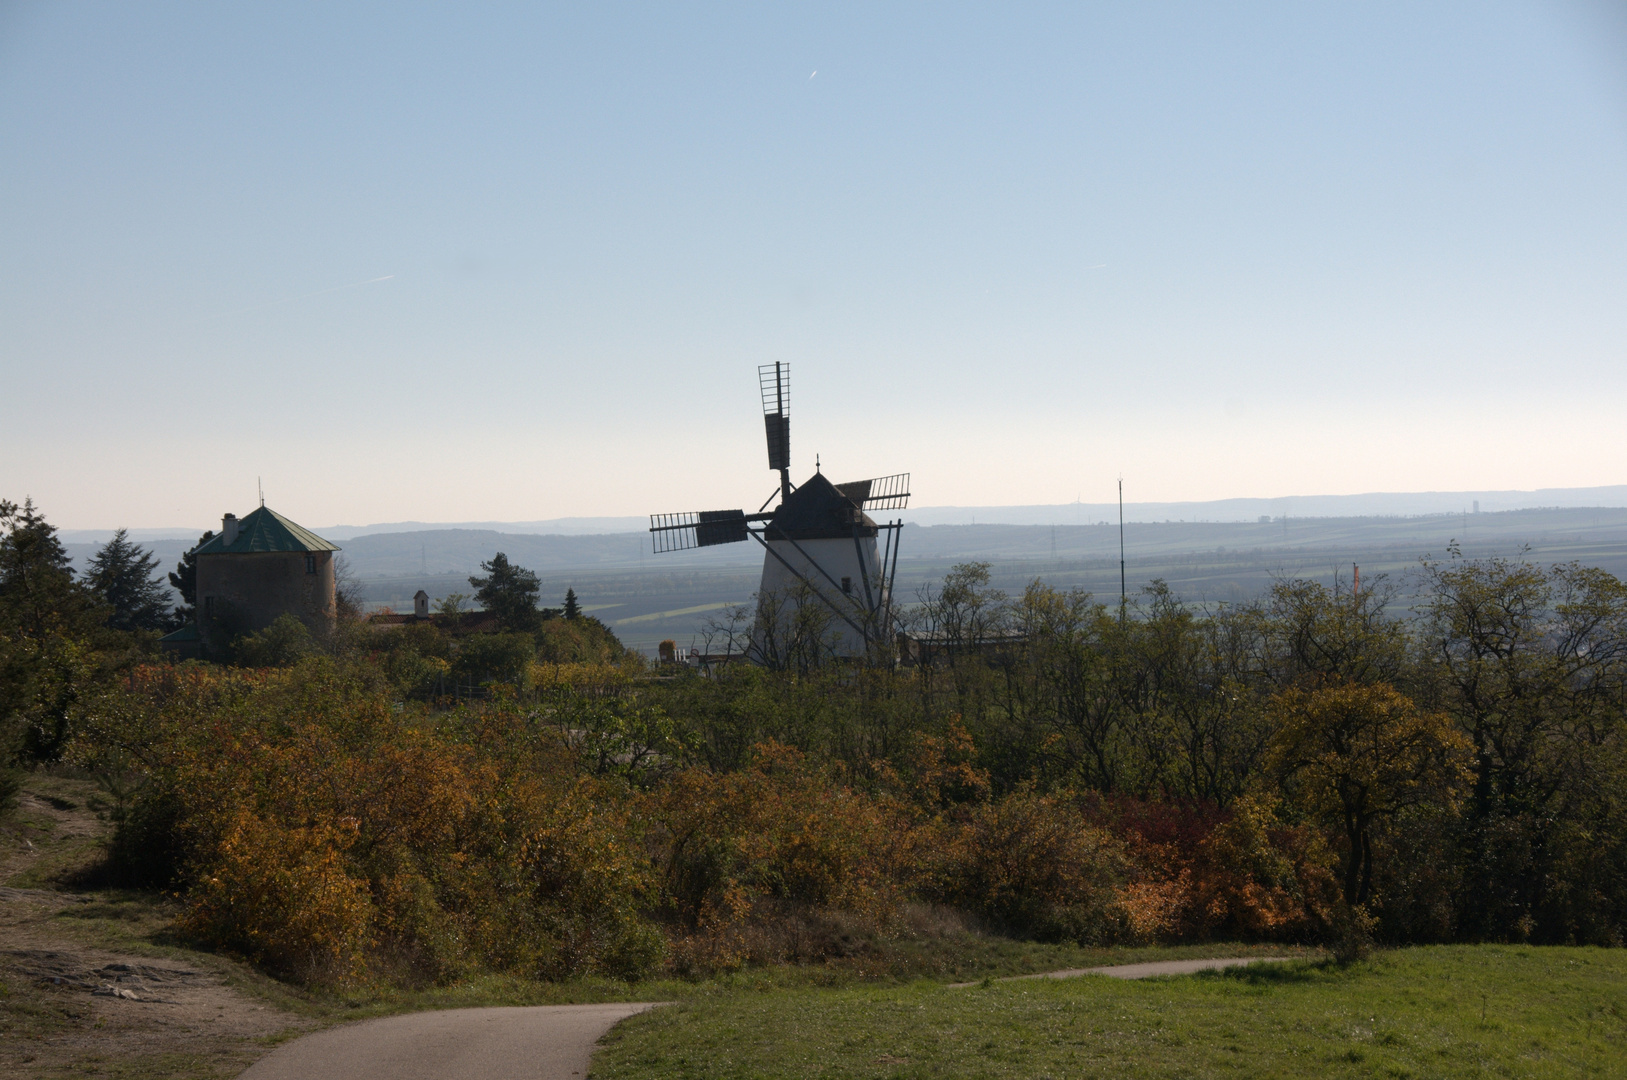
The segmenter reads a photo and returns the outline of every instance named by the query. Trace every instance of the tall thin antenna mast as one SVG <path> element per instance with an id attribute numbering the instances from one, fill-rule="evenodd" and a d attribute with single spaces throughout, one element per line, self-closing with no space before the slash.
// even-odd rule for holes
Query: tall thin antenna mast
<path id="1" fill-rule="evenodd" d="M 1118 482 L 1119 520 L 1120 545 L 1121 549 L 1121 601 L 1120 614 L 1121 620 L 1125 617 L 1127 606 L 1127 595 L 1125 561 L 1123 498 L 1123 482 L 1121 477 Z"/>
<path id="2" fill-rule="evenodd" d="M 265 501 L 262 478 L 257 476 L 257 486 L 259 498 L 259 504 L 262 509 L 265 505 Z"/>

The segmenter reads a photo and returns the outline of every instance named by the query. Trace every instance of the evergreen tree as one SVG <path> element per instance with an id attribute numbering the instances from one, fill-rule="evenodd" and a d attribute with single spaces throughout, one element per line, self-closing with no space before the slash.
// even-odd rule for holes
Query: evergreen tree
<path id="1" fill-rule="evenodd" d="M 37 510 L 29 499 L 21 506 L 0 499 L 0 528 L 5 529 L 0 541 L 0 632 L 36 640 L 61 629 L 88 630 L 87 621 L 94 618 L 93 603 L 86 590 L 75 581 L 71 561 L 52 527 Z"/>
<path id="2" fill-rule="evenodd" d="M 481 562 L 481 569 L 486 571 L 487 577 L 470 576 L 469 583 L 476 588 L 476 598 L 486 610 L 492 612 L 504 629 L 527 630 L 533 628 L 537 620 L 536 604 L 540 590 L 540 583 L 536 574 L 524 568 L 511 564 L 504 553 L 498 551 L 490 562 Z"/>
<path id="3" fill-rule="evenodd" d="M 0 499 L 0 774 L 8 774 L 14 761 L 49 761 L 59 756 L 68 736 L 68 718 L 94 677 L 93 651 L 89 639 L 105 618 L 88 589 L 74 579 L 74 571 L 56 532 L 28 499 L 22 506 Z M 0 775 L 0 800 L 10 784 Z"/>
<path id="4" fill-rule="evenodd" d="M 156 557 L 128 539 L 127 531 L 121 528 L 96 554 L 90 564 L 87 582 L 94 595 L 111 608 L 107 625 L 120 631 L 157 630 L 167 626 L 170 597 L 162 579 L 152 576 L 159 563 Z"/>
<path id="5" fill-rule="evenodd" d="M 568 588 L 564 601 L 563 614 L 566 619 L 575 619 L 579 617 L 581 611 L 573 588 Z"/>
<path id="6" fill-rule="evenodd" d="M 196 612 L 196 550 L 214 537 L 213 530 L 206 530 L 195 546 L 183 555 L 175 570 L 168 575 L 169 582 L 181 598 L 182 604 L 174 609 L 169 628 L 178 629 L 194 621 Z"/>

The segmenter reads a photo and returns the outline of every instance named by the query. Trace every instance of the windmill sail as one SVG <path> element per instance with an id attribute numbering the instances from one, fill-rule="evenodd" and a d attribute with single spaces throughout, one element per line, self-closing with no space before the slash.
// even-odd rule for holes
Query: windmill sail
<path id="1" fill-rule="evenodd" d="M 844 483 L 836 486 L 842 494 L 864 510 L 903 509 L 909 500 L 910 473 L 903 473 L 867 480 Z"/>
<path id="2" fill-rule="evenodd" d="M 790 466 L 789 411 L 790 383 L 789 364 L 778 363 L 759 366 L 760 389 L 764 412 L 769 468 L 778 471 L 788 470 Z"/>
<path id="3" fill-rule="evenodd" d="M 683 550 L 744 541 L 748 538 L 747 519 L 744 510 L 730 510 L 651 515 L 651 533 L 655 553 Z"/>
<path id="4" fill-rule="evenodd" d="M 778 414 L 765 415 L 765 423 L 769 468 L 776 471 L 789 469 L 789 417 Z"/>

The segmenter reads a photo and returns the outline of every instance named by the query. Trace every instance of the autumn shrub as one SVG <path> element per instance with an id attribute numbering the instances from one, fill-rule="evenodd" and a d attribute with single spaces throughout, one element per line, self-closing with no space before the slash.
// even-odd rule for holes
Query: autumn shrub
<path id="1" fill-rule="evenodd" d="M 1229 809 L 1229 816 L 1215 826 L 1199 845 L 1190 867 L 1177 937 L 1311 941 L 1325 937 L 1333 923 L 1340 898 L 1334 856 L 1319 831 L 1303 825 L 1289 826 L 1280 820 L 1277 799 L 1257 795 L 1241 797 Z"/>
<path id="2" fill-rule="evenodd" d="M 450 666 L 450 677 L 457 685 L 479 686 L 491 683 L 501 683 L 522 688 L 536 655 L 535 644 L 529 635 L 518 633 L 502 634 L 475 634 L 463 638 Z"/>
<path id="3" fill-rule="evenodd" d="M 381 676 L 319 659 L 279 672 L 242 676 L 156 670 L 137 674 L 103 710 L 93 758 L 110 756 L 121 738 L 140 750 L 145 778 L 119 831 L 113 851 L 128 864 L 154 849 L 168 850 L 187 903 L 182 927 L 202 941 L 252 957 L 269 968 L 309 981 L 345 981 L 369 972 L 442 980 L 482 967 L 555 978 L 589 971 L 634 978 L 660 962 L 664 940 L 643 914 L 653 903 L 654 879 L 630 800 L 592 779 L 578 776 L 556 731 L 510 709 L 440 717 L 393 707 Z"/>
<path id="4" fill-rule="evenodd" d="M 1201 800 L 1149 800 L 1089 793 L 1080 800 L 1088 820 L 1119 839 L 1124 848 L 1128 879 L 1118 888 L 1118 912 L 1127 937 L 1136 940 L 1169 942 L 1220 939 L 1316 941 L 1327 935 L 1338 899 L 1334 856 L 1320 831 L 1304 824 L 1292 825 L 1281 818 L 1279 799 L 1257 795 L 1242 796 L 1225 809 Z"/>
<path id="5" fill-rule="evenodd" d="M 1324 828 L 1325 804 L 1257 790 L 1222 807 L 1207 799 L 1136 798 L 1021 782 L 997 787 L 976 742 L 957 718 L 896 740 L 897 753 L 860 769 L 768 739 L 749 746 L 738 768 L 699 767 L 695 739 L 635 672 L 597 663 L 526 663 L 527 690 L 453 708 L 400 701 L 401 672 L 387 655 L 307 657 L 289 667 L 254 671 L 188 664 L 139 667 L 86 705 L 71 757 L 117 793 L 110 866 L 129 882 L 173 888 L 184 900 L 183 931 L 303 982 L 450 982 L 486 970 L 553 980 L 592 972 L 631 980 L 663 966 L 690 975 L 761 963 L 865 960 L 904 928 L 913 903 L 957 911 L 1000 933 L 1089 944 L 1230 939 L 1361 942 L 1379 917 L 1416 920 L 1438 917 L 1439 888 L 1423 879 L 1402 890 L 1390 877 L 1397 857 L 1378 858 L 1381 903 L 1370 909 L 1346 903 L 1337 840 Z M 1460 843 L 1459 835 L 1422 813 L 1438 803 L 1411 801 L 1376 838 L 1392 846 Z M 1613 915 L 1589 890 L 1587 868 L 1579 866 L 1568 918 L 1579 934 L 1605 940 Z"/>
<path id="6" fill-rule="evenodd" d="M 1045 939 L 1098 943 L 1123 937 L 1125 922 L 1119 891 L 1131 869 L 1123 844 L 1108 831 L 1090 824 L 1069 798 L 1042 795 L 1026 785 L 1002 797 L 975 803 L 965 813 L 937 821 L 926 887 L 933 899 L 967 908 L 1001 926 Z"/>
<path id="7" fill-rule="evenodd" d="M 304 623 L 296 615 L 284 614 L 262 630 L 236 638 L 232 644 L 231 655 L 236 663 L 249 668 L 286 667 L 315 652 L 318 646 Z"/>
<path id="8" fill-rule="evenodd" d="M 697 969 L 727 968 L 762 958 L 768 937 L 760 932 L 765 920 L 804 918 L 810 910 L 845 913 L 875 927 L 889 918 L 908 893 L 911 839 L 906 809 L 891 798 L 855 789 L 830 767 L 816 765 L 796 750 L 772 742 L 757 747 L 744 771 L 728 773 L 686 769 L 649 798 L 649 815 L 659 826 L 657 855 L 662 873 L 663 912 L 679 941 L 679 966 Z"/>
<path id="9" fill-rule="evenodd" d="M 287 829 L 245 810 L 234 815 L 190 893 L 181 928 L 197 938 L 248 957 L 280 973 L 313 982 L 343 982 L 359 976 L 365 968 L 365 954 L 372 937 L 373 912 L 367 881 L 353 876 L 344 852 L 355 842 L 354 830 L 339 824 Z"/>

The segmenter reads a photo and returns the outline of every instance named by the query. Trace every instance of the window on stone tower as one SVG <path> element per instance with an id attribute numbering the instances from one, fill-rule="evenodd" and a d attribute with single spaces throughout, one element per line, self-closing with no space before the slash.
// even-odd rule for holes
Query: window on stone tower
<path id="1" fill-rule="evenodd" d="M 843 577 L 841 580 L 842 591 L 846 594 L 851 594 L 852 590 L 852 581 L 851 577 Z"/>
<path id="2" fill-rule="evenodd" d="M 305 572 L 308 574 L 316 574 L 316 559 L 314 555 L 308 554 L 305 557 Z"/>

